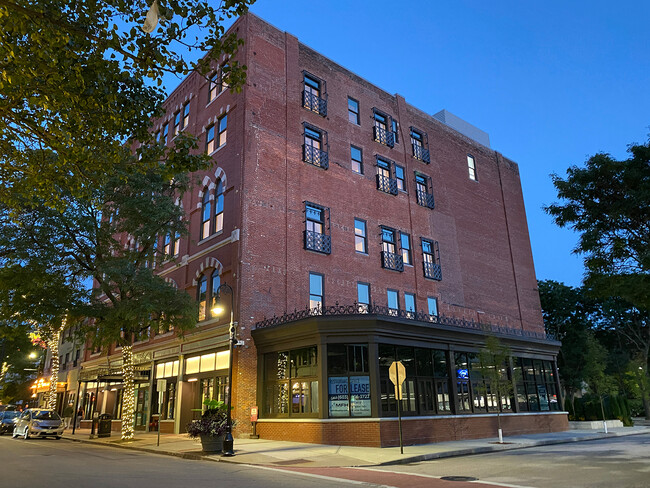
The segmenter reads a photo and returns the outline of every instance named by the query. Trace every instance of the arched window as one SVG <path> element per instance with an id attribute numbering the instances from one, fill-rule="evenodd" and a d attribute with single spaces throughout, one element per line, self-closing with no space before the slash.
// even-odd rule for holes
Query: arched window
<path id="1" fill-rule="evenodd" d="M 211 309 L 215 306 L 216 302 L 216 298 L 217 292 L 220 286 L 220 277 L 219 270 L 215 269 L 211 276 L 211 288 L 210 292 L 211 296 L 210 305 L 210 315 L 212 315 Z"/>
<path id="2" fill-rule="evenodd" d="M 198 281 L 197 292 L 197 299 L 199 303 L 199 313 L 198 320 L 201 321 L 206 319 L 207 315 L 207 278 L 205 275 L 201 275 Z"/>
<path id="3" fill-rule="evenodd" d="M 202 217 L 201 224 L 200 239 L 204 239 L 210 235 L 211 206 L 210 199 L 209 191 L 208 187 L 204 188 L 202 204 Z"/>
<path id="4" fill-rule="evenodd" d="M 219 232 L 223 230 L 223 222 L 224 200 L 224 192 L 222 180 L 218 180 L 216 188 L 216 201 L 215 220 L 215 224 L 214 226 L 215 232 Z"/>

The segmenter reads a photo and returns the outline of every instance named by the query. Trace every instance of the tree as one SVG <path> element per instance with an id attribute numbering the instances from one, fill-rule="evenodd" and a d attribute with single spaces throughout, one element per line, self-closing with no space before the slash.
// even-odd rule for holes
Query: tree
<path id="1" fill-rule="evenodd" d="M 585 294 L 582 287 L 576 288 L 551 280 L 538 281 L 538 286 L 544 322 L 547 332 L 554 334 L 562 343 L 558 356 L 558 368 L 560 372 L 560 382 L 574 409 L 575 394 L 581 390 L 586 379 L 585 367 L 589 360 L 588 355 L 590 350 L 587 346 L 590 339 L 590 332 L 595 305 L 593 300 Z"/>
<path id="2" fill-rule="evenodd" d="M 173 172 L 178 167 L 194 170 L 205 167 L 211 160 L 204 154 L 192 154 L 196 144 L 181 135 L 177 142 L 178 151 L 168 160 L 162 158 L 168 153 L 163 145 L 144 147 L 139 156 L 149 169 L 145 172 L 132 170 L 136 156 L 123 149 L 123 163 L 115 174 L 105 176 L 102 186 L 89 188 L 80 197 L 62 187 L 58 189 L 67 204 L 61 209 L 53 208 L 44 202 L 39 205 L 26 205 L 11 212 L 0 212 L 5 218 L 0 229 L 0 316 L 6 317 L 17 313 L 41 325 L 40 330 L 47 330 L 65 317 L 69 325 L 81 322 L 86 316 L 95 320 L 83 329 L 96 346 L 116 343 L 122 346 L 125 393 L 123 410 L 122 437 L 126 439 L 133 437 L 134 397 L 132 343 L 147 334 L 150 327 L 182 333 L 195 325 L 197 316 L 195 301 L 183 290 L 179 290 L 154 273 L 154 267 L 171 258 L 171 250 L 160 249 L 157 244 L 164 235 L 179 236 L 187 233 L 184 211 L 178 202 L 191 183 L 188 174 Z M 79 285 L 88 276 L 95 281 L 92 294 Z"/>
<path id="3" fill-rule="evenodd" d="M 244 14 L 253 0 L 224 0 L 215 7 L 201 0 L 169 0 L 160 2 L 160 15 L 154 32 L 143 32 L 142 27 L 151 6 L 144 0 L 71 2 L 60 0 L 0 0 L 0 194 L 0 201 L 15 206 L 24 198 L 33 197 L 52 206 L 64 205 L 57 189 L 65 186 L 77 196 L 88 188 L 84 181 L 99 183 L 98 176 L 121 164 L 120 148 L 129 137 L 147 144 L 151 117 L 161 116 L 162 74 L 170 72 L 183 76 L 194 70 L 206 76 L 215 61 L 222 55 L 233 56 L 242 42 L 233 34 L 225 35 L 224 23 L 227 19 Z M 232 59 L 222 69 L 231 90 L 240 90 L 245 80 L 245 68 Z M 206 54 L 200 61 L 190 61 L 188 50 Z M 95 155 L 102 152 L 103 164 L 97 167 Z"/>
<path id="4" fill-rule="evenodd" d="M 611 296 L 620 297 L 638 309 L 650 310 L 650 141 L 644 145 L 631 145 L 628 150 L 632 157 L 619 162 L 607 154 L 597 154 L 588 159 L 584 168 L 573 166 L 568 169 L 566 180 L 553 173 L 552 178 L 559 197 L 564 203 L 555 203 L 544 208 L 561 228 L 567 226 L 580 233 L 578 245 L 574 252 L 583 254 L 587 273 L 585 283 L 598 296 L 606 298 Z"/>
<path id="5" fill-rule="evenodd" d="M 478 382 L 476 387 L 477 393 L 481 394 L 486 398 L 491 398 L 493 404 L 496 403 L 499 442 L 502 443 L 501 412 L 508 403 L 514 396 L 515 391 L 513 379 L 508 376 L 508 362 L 511 355 L 510 349 L 499 341 L 499 339 L 493 336 L 489 336 L 484 347 L 479 352 L 479 361 L 476 372 L 480 373 L 482 380 Z"/>

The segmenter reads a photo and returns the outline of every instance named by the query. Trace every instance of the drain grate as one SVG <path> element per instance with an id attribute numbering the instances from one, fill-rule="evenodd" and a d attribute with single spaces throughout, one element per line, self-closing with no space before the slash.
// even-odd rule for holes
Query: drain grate
<path id="1" fill-rule="evenodd" d="M 440 478 L 441 480 L 450 481 L 462 481 L 466 482 L 473 481 L 478 481 L 478 478 L 466 476 L 445 476 Z"/>

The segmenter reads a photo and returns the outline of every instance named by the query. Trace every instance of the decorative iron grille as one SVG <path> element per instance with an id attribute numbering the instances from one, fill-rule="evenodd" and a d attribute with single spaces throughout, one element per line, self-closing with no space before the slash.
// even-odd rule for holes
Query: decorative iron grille
<path id="1" fill-rule="evenodd" d="M 394 133 L 382 128 L 375 125 L 373 128 L 373 136 L 375 141 L 392 148 L 394 147 L 395 141 Z"/>
<path id="2" fill-rule="evenodd" d="M 312 231 L 305 230 L 304 235 L 305 249 L 327 254 L 331 254 L 331 236 Z"/>
<path id="3" fill-rule="evenodd" d="M 394 195 L 398 195 L 398 188 L 396 179 L 391 178 L 378 174 L 377 175 L 377 189 L 384 192 Z"/>
<path id="4" fill-rule="evenodd" d="M 382 261 L 382 267 L 386 269 L 396 270 L 402 272 L 404 268 L 403 259 L 401 255 L 393 253 L 386 251 L 381 251 Z"/>
<path id="5" fill-rule="evenodd" d="M 426 207 L 432 209 L 435 207 L 434 196 L 427 192 L 420 190 L 416 190 L 416 198 L 418 205 Z"/>
<path id="6" fill-rule="evenodd" d="M 386 306 L 371 304 L 360 304 L 356 303 L 345 305 L 337 304 L 327 307 L 318 307 L 314 309 L 307 308 L 302 310 L 295 309 L 291 312 L 287 312 L 280 316 L 276 316 L 257 322 L 254 327 L 258 329 L 280 326 L 285 324 L 312 317 L 316 315 L 323 316 L 354 316 L 367 317 L 371 315 L 382 318 L 396 318 L 416 322 L 420 325 L 428 327 L 438 327 L 443 326 L 476 330 L 491 334 L 529 338 L 551 342 L 556 342 L 556 335 L 548 333 L 509 328 L 504 326 L 453 317 L 430 315 L 422 311 L 418 312 L 391 309 Z"/>
<path id="7" fill-rule="evenodd" d="M 414 143 L 412 143 L 413 153 L 414 158 L 415 158 L 428 164 L 430 163 L 430 157 L 429 150 L 424 148 L 424 147 Z"/>
<path id="8" fill-rule="evenodd" d="M 328 161 L 328 152 L 319 149 L 313 146 L 303 145 L 303 161 L 323 169 L 328 169 L 329 166 Z"/>
<path id="9" fill-rule="evenodd" d="M 327 115 L 327 100 L 305 91 L 303 91 L 303 107 L 307 109 L 324 117 L 328 116 Z"/>
<path id="10" fill-rule="evenodd" d="M 440 264 L 431 263 L 429 262 L 423 262 L 424 273 L 424 277 L 435 280 L 440 281 L 442 280 L 442 275 L 441 268 Z"/>

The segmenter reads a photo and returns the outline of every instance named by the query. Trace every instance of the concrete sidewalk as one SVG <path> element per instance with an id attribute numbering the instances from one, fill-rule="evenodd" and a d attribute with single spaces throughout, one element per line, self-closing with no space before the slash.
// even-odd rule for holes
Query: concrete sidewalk
<path id="1" fill-rule="evenodd" d="M 368 466 L 403 464 L 427 460 L 526 448 L 536 446 L 577 442 L 631 435 L 650 434 L 650 426 L 637 426 L 623 428 L 610 429 L 608 435 L 601 431 L 582 430 L 504 437 L 504 444 L 498 444 L 496 438 L 454 441 L 414 446 L 405 446 L 403 455 L 399 447 L 376 448 L 322 445 L 259 439 L 234 439 L 235 457 L 224 457 L 219 454 L 207 454 L 202 452 L 199 440 L 189 439 L 186 434 L 161 434 L 159 447 L 156 433 L 137 432 L 134 441 L 121 441 L 119 432 L 114 432 L 110 438 L 89 438 L 90 430 L 81 428 L 73 435 L 67 430 L 63 437 L 75 441 L 194 459 L 271 466 L 333 467 Z"/>

